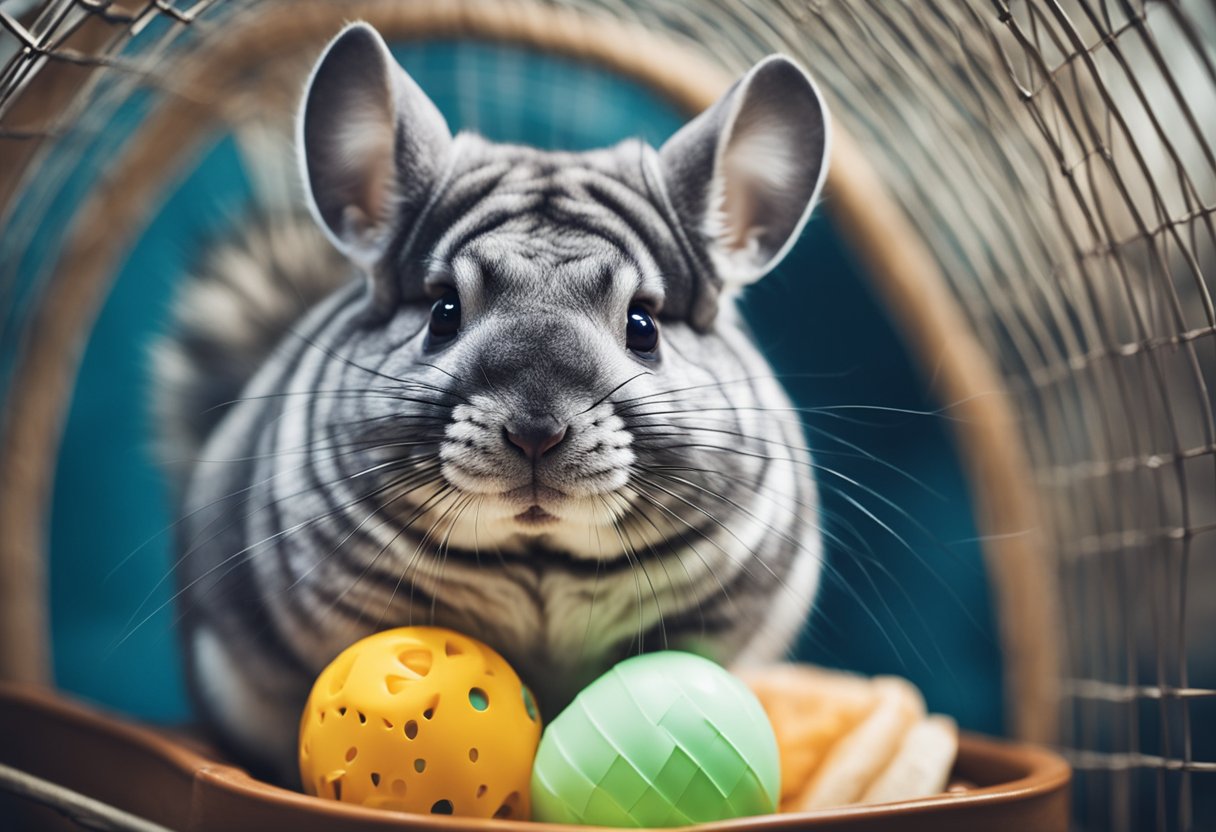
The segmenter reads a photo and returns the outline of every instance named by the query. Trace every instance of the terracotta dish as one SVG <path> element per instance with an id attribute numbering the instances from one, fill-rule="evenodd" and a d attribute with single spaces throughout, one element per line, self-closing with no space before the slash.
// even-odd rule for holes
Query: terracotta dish
<path id="1" fill-rule="evenodd" d="M 8 829 L 171 829 L 191 832 L 290 829 L 301 832 L 343 830 L 475 830 L 479 832 L 572 832 L 575 828 L 506 821 L 483 821 L 377 811 L 315 798 L 257 781 L 195 742 L 105 714 L 43 689 L 0 684 L 0 818 Z M 706 825 L 702 830 L 782 832 L 795 829 L 901 832 L 983 830 L 987 832 L 1063 832 L 1067 829 L 1070 770 L 1061 757 L 1040 748 L 963 734 L 952 780 L 969 786 L 934 797 L 905 802 L 766 816 Z"/>

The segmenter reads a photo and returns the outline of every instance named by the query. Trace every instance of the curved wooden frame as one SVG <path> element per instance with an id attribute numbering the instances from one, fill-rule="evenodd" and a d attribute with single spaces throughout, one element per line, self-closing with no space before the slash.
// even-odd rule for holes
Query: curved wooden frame
<path id="1" fill-rule="evenodd" d="M 517 0 L 449 0 L 443 3 L 408 3 L 368 0 L 337 4 L 316 0 L 292 0 L 255 9 L 236 27 L 181 57 L 174 84 L 193 94 L 166 97 L 138 130 L 77 213 L 34 320 L 11 387 L 0 450 L 0 658 L 0 678 L 48 680 L 49 642 L 45 592 L 45 527 L 55 461 L 81 351 L 121 259 L 150 220 L 157 193 L 187 161 L 224 106 L 220 92 L 249 68 L 324 42 L 345 21 L 361 17 L 373 23 L 391 40 L 462 36 L 517 43 L 598 63 L 647 84 L 691 114 L 709 105 L 732 80 L 728 72 L 694 47 L 613 20 Z M 1000 621 L 1011 730 L 1022 739 L 1051 742 L 1056 736 L 1060 621 L 1029 468 L 1000 376 L 972 332 L 930 252 L 877 179 L 865 157 L 837 125 L 827 207 L 868 268 L 869 276 L 925 371 L 935 375 L 956 419 L 956 441 L 967 469 Z"/>

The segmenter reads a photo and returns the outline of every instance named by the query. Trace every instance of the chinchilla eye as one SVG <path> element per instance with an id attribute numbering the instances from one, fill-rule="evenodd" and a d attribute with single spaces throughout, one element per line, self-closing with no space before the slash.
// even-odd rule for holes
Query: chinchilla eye
<path id="1" fill-rule="evenodd" d="M 461 321 L 461 307 L 458 294 L 454 289 L 450 289 L 439 299 L 433 304 L 430 315 L 428 335 L 428 343 L 433 346 L 437 346 L 453 338 L 459 330 Z"/>
<path id="2" fill-rule="evenodd" d="M 626 338 L 626 345 L 631 351 L 644 357 L 651 357 L 658 345 L 658 326 L 650 314 L 644 307 L 634 305 L 629 308 L 627 315 Z"/>

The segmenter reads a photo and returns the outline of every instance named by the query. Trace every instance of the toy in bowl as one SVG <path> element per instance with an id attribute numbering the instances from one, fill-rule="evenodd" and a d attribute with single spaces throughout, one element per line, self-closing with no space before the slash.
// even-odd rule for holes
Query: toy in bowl
<path id="1" fill-rule="evenodd" d="M 406 627 L 374 634 L 345 649 L 317 678 L 300 723 L 299 763 L 304 789 L 311 794 L 367 806 L 418 813 L 451 814 L 473 817 L 529 817 L 529 780 L 542 726 L 531 694 L 502 656 L 480 642 L 444 628 Z"/>
<path id="2" fill-rule="evenodd" d="M 922 694 L 908 681 L 887 675 L 871 678 L 803 665 L 786 664 L 751 670 L 745 679 L 763 705 L 777 731 L 783 776 L 781 811 L 805 811 L 862 803 L 884 803 L 926 797 L 944 792 L 958 749 L 958 728 L 950 717 L 928 714 Z"/>
<path id="3" fill-rule="evenodd" d="M 532 798 L 536 820 L 605 826 L 648 827 L 675 826 L 770 813 L 776 810 L 780 788 L 779 756 L 773 730 L 756 696 L 738 679 L 710 660 L 686 653 L 661 651 L 628 659 L 591 684 L 548 726 L 538 750 L 532 782 Z"/>

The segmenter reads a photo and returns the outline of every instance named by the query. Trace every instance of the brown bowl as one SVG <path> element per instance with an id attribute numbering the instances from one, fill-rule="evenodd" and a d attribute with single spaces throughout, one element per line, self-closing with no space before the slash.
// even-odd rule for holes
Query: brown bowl
<path id="1" fill-rule="evenodd" d="M 42 689 L 0 684 L 0 817 L 6 828 L 78 828 L 212 830 L 290 830 L 328 832 L 335 830 L 474 830 L 480 832 L 572 832 L 580 827 L 414 815 L 375 810 L 314 798 L 257 781 L 191 740 L 117 719 Z M 963 735 L 953 777 L 975 785 L 965 791 L 905 802 L 749 818 L 703 825 L 707 832 L 826 830 L 902 832 L 963 830 L 1065 832 L 1068 822 L 1070 768 L 1058 755 L 1040 748 Z"/>

